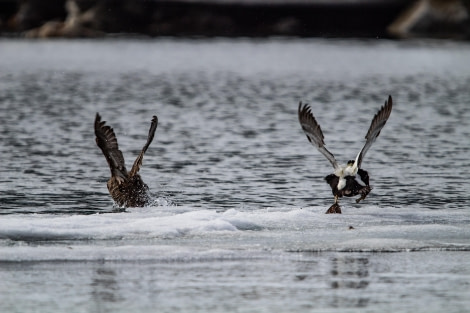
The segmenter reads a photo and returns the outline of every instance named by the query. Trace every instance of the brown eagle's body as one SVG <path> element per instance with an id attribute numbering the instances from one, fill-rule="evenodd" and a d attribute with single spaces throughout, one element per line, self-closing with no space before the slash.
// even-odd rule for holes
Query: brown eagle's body
<path id="1" fill-rule="evenodd" d="M 101 121 L 101 117 L 97 112 L 94 125 L 97 145 L 102 151 L 107 161 L 111 171 L 111 178 L 108 180 L 107 185 L 109 192 L 118 207 L 142 207 L 148 204 L 150 199 L 148 192 L 148 187 L 143 181 L 138 173 L 142 164 L 143 157 L 145 153 L 152 141 L 158 124 L 157 116 L 153 116 L 147 140 L 141 152 L 135 161 L 130 172 L 127 172 L 124 160 L 122 153 L 119 149 L 116 136 L 112 128 L 106 125 L 104 121 Z"/>
<path id="2" fill-rule="evenodd" d="M 375 141 L 390 116 L 393 103 L 390 95 L 384 105 L 376 114 L 372 120 L 368 131 L 365 137 L 366 142 L 357 156 L 355 160 L 351 160 L 345 165 L 338 164 L 333 154 L 327 150 L 325 146 L 323 133 L 319 125 L 315 119 L 308 104 L 303 105 L 299 102 L 298 115 L 300 124 L 310 143 L 316 147 L 329 161 L 334 167 L 334 173 L 325 177 L 326 181 L 330 186 L 336 202 L 328 209 L 326 213 L 341 213 L 341 209 L 338 203 L 338 199 L 344 196 L 349 197 L 360 195 L 356 202 L 359 202 L 367 197 L 372 188 L 369 184 L 369 173 L 361 168 L 363 158 L 370 147 Z"/>

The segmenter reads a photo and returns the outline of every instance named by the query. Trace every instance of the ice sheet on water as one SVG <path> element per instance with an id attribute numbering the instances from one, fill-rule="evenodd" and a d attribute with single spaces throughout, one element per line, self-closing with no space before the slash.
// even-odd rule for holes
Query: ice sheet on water
<path id="1" fill-rule="evenodd" d="M 59 260 L 159 260 L 164 261 L 194 259 L 244 258 L 275 251 L 282 253 L 302 251 L 376 251 L 455 250 L 470 250 L 470 214 L 465 210 L 434 210 L 414 208 L 379 208 L 371 205 L 358 208 L 350 207 L 341 215 L 325 215 L 323 207 L 250 209 L 243 208 L 221 211 L 172 206 L 168 207 L 133 208 L 121 213 L 86 215 L 5 215 L 0 221 L 0 261 Z"/>

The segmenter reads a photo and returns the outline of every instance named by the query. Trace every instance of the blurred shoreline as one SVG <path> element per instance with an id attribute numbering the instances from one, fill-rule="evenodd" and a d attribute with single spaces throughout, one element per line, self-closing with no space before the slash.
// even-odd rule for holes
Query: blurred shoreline
<path id="1" fill-rule="evenodd" d="M 0 0 L 0 36 L 7 37 L 42 38 L 60 37 L 65 38 L 78 38 L 103 37 L 113 34 L 150 36 L 215 37 L 213 36 L 234 37 L 296 36 L 303 37 L 409 38 L 447 38 L 465 40 L 470 39 L 470 22 L 469 16 L 470 0 L 296 0 L 167 0 L 163 1 L 109 0 Z"/>

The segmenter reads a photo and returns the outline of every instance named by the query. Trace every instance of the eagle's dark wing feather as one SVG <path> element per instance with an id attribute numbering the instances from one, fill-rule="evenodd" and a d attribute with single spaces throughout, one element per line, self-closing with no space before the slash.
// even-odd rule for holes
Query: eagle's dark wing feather
<path id="1" fill-rule="evenodd" d="M 126 180 L 128 176 L 124 160 L 122 153 L 119 149 L 117 139 L 113 130 L 110 126 L 105 125 L 106 121 L 101 121 L 101 116 L 97 112 L 94 125 L 96 138 L 96 142 L 98 146 L 102 151 L 109 165 L 111 172 L 111 176 L 116 177 L 119 182 Z"/>
<path id="2" fill-rule="evenodd" d="M 158 125 L 158 120 L 157 116 L 153 116 L 153 117 L 149 131 L 147 141 L 143 148 L 141 152 L 135 161 L 129 175 L 131 177 L 138 173 L 142 164 L 143 158 L 144 155 L 152 141 L 154 137 L 154 135 Z"/>
<path id="3" fill-rule="evenodd" d="M 298 109 L 298 116 L 300 124 L 310 143 L 318 149 L 327 159 L 331 163 L 335 170 L 339 168 L 339 166 L 333 154 L 325 148 L 324 137 L 320 126 L 311 112 L 311 109 L 308 104 L 303 105 L 300 101 Z"/>
<path id="4" fill-rule="evenodd" d="M 382 129 L 386 123 L 391 113 L 393 104 L 392 97 L 389 95 L 388 99 L 378 112 L 377 112 L 372 120 L 368 131 L 365 137 L 366 141 L 365 145 L 363 147 L 357 156 L 354 165 L 360 168 L 363 159 L 365 155 L 371 146 L 379 135 Z"/>

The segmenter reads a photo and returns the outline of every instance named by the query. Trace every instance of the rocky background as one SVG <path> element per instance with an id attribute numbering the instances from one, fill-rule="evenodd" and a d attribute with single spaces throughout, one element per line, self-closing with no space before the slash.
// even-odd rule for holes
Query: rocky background
<path id="1" fill-rule="evenodd" d="M 349 37 L 390 37 L 394 38 L 413 37 L 422 37 L 470 39 L 470 20 L 469 16 L 470 0 L 288 0 L 169 0 L 163 1 L 123 0 L 0 0 L 0 36 L 19 36 L 33 38 L 62 37 L 99 37 L 119 34 L 128 35 L 159 36 L 274 36 Z"/>

